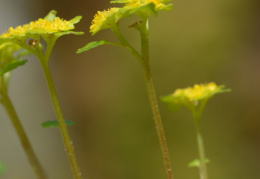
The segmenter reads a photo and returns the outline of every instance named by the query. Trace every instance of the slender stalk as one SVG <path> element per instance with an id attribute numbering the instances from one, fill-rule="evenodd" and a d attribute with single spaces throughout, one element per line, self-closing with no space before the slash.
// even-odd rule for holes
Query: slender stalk
<path id="1" fill-rule="evenodd" d="M 65 147 L 66 152 L 69 159 L 73 174 L 75 179 L 82 179 L 82 175 L 77 161 L 76 158 L 74 150 L 73 143 L 71 140 L 63 115 L 60 105 L 55 88 L 52 77 L 49 70 L 48 63 L 44 63 L 46 62 L 40 60 L 45 76 L 46 80 L 49 90 L 53 105 L 56 115 L 59 125 L 60 130 L 63 140 Z"/>
<path id="2" fill-rule="evenodd" d="M 122 34 L 119 29 L 117 24 L 116 24 L 111 28 L 114 33 L 119 40 L 122 46 L 126 48 L 140 63 L 143 63 L 142 60 L 143 62 L 143 59 L 140 54 L 136 51 L 136 49 L 131 46 Z"/>
<path id="3" fill-rule="evenodd" d="M 1 75 L 0 79 L 1 93 L 1 101 L 5 108 L 10 118 L 13 125 L 20 140 L 21 144 L 32 167 L 36 176 L 37 176 L 37 179 L 47 179 L 47 178 L 43 169 L 31 145 L 28 138 L 20 121 L 12 103 L 8 95 L 6 86 L 4 80 L 3 76 Z"/>
<path id="4" fill-rule="evenodd" d="M 115 25 L 112 29 L 122 45 L 123 46 L 140 62 L 142 66 L 144 71 L 147 90 L 153 114 L 160 145 L 162 153 L 165 166 L 166 173 L 168 179 L 173 179 L 172 169 L 166 139 L 160 114 L 156 94 L 153 83 L 149 64 L 149 36 L 148 19 L 143 19 L 141 29 L 139 30 L 141 35 L 141 55 L 131 46 L 121 33 L 117 25 Z"/>
<path id="5" fill-rule="evenodd" d="M 148 34 L 149 30 L 148 23 L 148 19 L 143 19 L 142 28 L 140 31 L 141 33 L 141 48 L 142 52 L 143 62 L 142 64 L 145 76 L 147 90 L 153 114 L 157 132 L 162 153 L 166 172 L 167 176 L 168 179 L 173 179 L 172 168 L 168 149 L 165 135 L 162 122 L 161 117 L 159 110 L 158 103 L 154 86 L 153 84 L 151 72 L 149 64 L 149 38 Z"/>
<path id="6" fill-rule="evenodd" d="M 199 166 L 200 172 L 200 179 L 208 179 L 207 172 L 206 163 L 206 159 L 205 154 L 203 141 L 200 130 L 199 121 L 197 121 L 199 120 L 195 121 L 197 136 L 198 149 L 199 153 L 200 161 L 200 168 Z"/>
<path id="7" fill-rule="evenodd" d="M 169 155 L 169 151 L 168 149 L 165 135 L 162 122 L 161 120 L 161 116 L 159 110 L 157 99 L 153 83 L 149 66 L 148 67 L 148 63 L 147 66 L 143 66 L 144 68 L 145 77 L 147 89 L 148 94 L 153 114 L 157 132 L 163 157 L 165 168 L 167 176 L 168 179 L 173 179 L 173 177 L 171 163 Z"/>

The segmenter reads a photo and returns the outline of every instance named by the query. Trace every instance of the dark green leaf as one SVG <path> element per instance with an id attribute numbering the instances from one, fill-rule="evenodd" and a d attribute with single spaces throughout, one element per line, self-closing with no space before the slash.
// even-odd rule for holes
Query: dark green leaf
<path id="1" fill-rule="evenodd" d="M 41 124 L 43 128 L 58 127 L 59 127 L 59 124 L 57 120 L 49 120 L 51 121 L 46 121 Z M 65 120 L 65 124 L 68 126 L 73 125 L 75 125 L 75 122 L 67 120 Z"/>

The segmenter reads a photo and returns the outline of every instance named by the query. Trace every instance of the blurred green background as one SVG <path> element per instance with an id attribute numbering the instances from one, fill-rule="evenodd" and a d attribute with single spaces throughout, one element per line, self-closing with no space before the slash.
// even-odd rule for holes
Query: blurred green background
<path id="1" fill-rule="evenodd" d="M 173 0 L 173 10 L 169 12 L 162 12 L 150 18 L 150 30 L 151 66 L 158 97 L 172 93 L 175 89 L 190 86 L 194 84 L 214 81 L 218 84 L 223 84 L 232 89 L 232 93 L 220 94 L 210 100 L 202 116 L 202 128 L 207 156 L 211 161 L 208 167 L 209 179 L 260 179 L 260 77 L 259 37 L 260 23 L 260 0 L 215 0 L 211 1 L 203 0 L 194 1 L 182 0 Z M 94 40 L 116 40 L 110 30 L 103 30 L 93 37 L 88 33 L 90 24 L 96 11 L 111 8 L 108 0 L 91 1 L 77 0 L 1 0 L 0 13 L 0 33 L 12 26 L 14 27 L 43 17 L 52 9 L 57 10 L 59 18 L 70 19 L 80 14 L 84 17 L 75 29 L 86 33 L 82 36 L 64 36 L 57 41 L 50 62 L 52 72 L 65 117 L 70 120 L 75 121 L 77 125 L 69 128 L 84 178 L 89 179 L 159 179 L 165 178 L 162 158 L 144 82 L 143 72 L 140 65 L 125 49 L 109 46 L 103 46 L 82 54 L 74 54 L 77 49 Z M 41 68 L 35 57 L 31 56 L 26 65 L 14 71 L 10 85 L 10 95 L 34 148 L 50 179 L 71 179 L 71 173 L 59 132 L 56 128 L 44 129 L 40 127 L 42 122 L 55 119 L 50 99 Z M 188 163 L 198 157 L 195 132 L 191 116 L 186 109 L 173 113 L 167 111 L 164 105 L 160 103 L 161 113 L 168 142 L 175 179 L 199 179 L 197 168 L 187 168 Z M 0 175 L 0 179 L 34 179 L 35 177 L 23 152 L 14 130 L 4 109 L 0 106 L 0 161 L 5 163 L 6 172 Z M 132 44 L 139 46 L 139 34 L 126 26 L 133 23 L 137 18 L 123 20 L 120 24 L 124 34 L 127 34 Z"/>

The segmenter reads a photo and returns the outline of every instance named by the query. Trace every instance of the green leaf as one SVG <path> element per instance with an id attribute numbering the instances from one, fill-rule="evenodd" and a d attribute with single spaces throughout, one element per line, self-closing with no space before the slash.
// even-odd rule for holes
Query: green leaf
<path id="1" fill-rule="evenodd" d="M 25 64 L 27 61 L 28 60 L 14 60 L 12 61 L 8 64 L 1 70 L 0 71 L 0 75 L 4 75 L 3 74 L 8 72 L 20 66 Z"/>
<path id="2" fill-rule="evenodd" d="M 49 120 L 51 121 L 46 121 L 41 124 L 43 128 L 58 127 L 59 127 L 59 124 L 57 120 Z M 65 124 L 68 126 L 75 125 L 75 122 L 67 120 L 65 120 Z"/>
<path id="3" fill-rule="evenodd" d="M 116 0 L 114 1 L 110 1 L 111 4 L 116 3 L 125 3 L 126 4 L 130 2 L 127 0 Z"/>
<path id="4" fill-rule="evenodd" d="M 188 166 L 189 167 L 198 167 L 198 169 L 201 165 L 200 159 L 195 159 L 189 163 Z M 205 162 L 208 163 L 211 161 L 208 159 L 207 158 Z"/>
<path id="5" fill-rule="evenodd" d="M 72 34 L 77 35 L 83 35 L 84 33 L 85 32 L 81 32 L 67 31 L 63 31 L 65 32 L 60 32 L 54 33 L 55 36 L 60 37 L 60 36 Z"/>
<path id="6" fill-rule="evenodd" d="M 70 23 L 75 24 L 79 22 L 82 18 L 82 16 L 78 16 L 74 17 L 74 18 L 70 20 Z"/>
<path id="7" fill-rule="evenodd" d="M 55 19 L 57 12 L 56 10 L 52 10 L 43 18 L 46 20 L 53 21 Z"/>
<path id="8" fill-rule="evenodd" d="M 20 57 L 26 56 L 32 54 L 30 52 L 24 49 L 21 49 L 18 54 L 17 54 L 15 58 L 20 59 L 22 58 Z"/>
<path id="9" fill-rule="evenodd" d="M 160 98 L 161 101 L 166 104 L 168 110 L 172 112 L 176 112 L 176 111 L 180 110 L 181 106 L 181 103 L 177 102 L 175 98 L 171 95 L 167 95 L 169 96 L 164 96 Z"/>
<path id="10" fill-rule="evenodd" d="M 97 41 L 91 42 L 86 45 L 83 47 L 79 49 L 78 49 L 76 53 L 81 53 L 92 49 L 97 47 L 101 45 L 107 44 L 117 46 L 121 46 L 121 45 L 116 43 L 105 41 L 107 40 L 100 40 L 102 41 Z"/>
<path id="11" fill-rule="evenodd" d="M 131 14 L 135 14 L 142 18 L 146 18 L 150 16 L 152 14 L 153 14 L 157 15 L 157 11 L 155 6 L 154 3 L 148 3 L 150 4 L 145 4 L 141 6 L 133 8 L 129 13 Z"/>

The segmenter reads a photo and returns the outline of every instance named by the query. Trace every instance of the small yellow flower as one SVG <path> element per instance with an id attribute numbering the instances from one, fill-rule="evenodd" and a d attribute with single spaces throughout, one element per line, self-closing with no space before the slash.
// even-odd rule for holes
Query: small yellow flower
<path id="1" fill-rule="evenodd" d="M 53 34 L 60 32 L 64 32 L 69 31 L 75 29 L 74 24 L 78 22 L 81 18 L 82 17 L 78 16 L 73 19 L 69 21 L 64 20 L 58 17 L 55 17 L 56 11 L 51 11 L 50 13 L 54 14 L 53 18 L 49 19 L 43 19 L 41 18 L 35 21 L 28 23 L 30 24 L 21 25 L 15 28 L 11 27 L 8 30 L 8 31 L 0 35 L 0 38 L 4 39 L 6 38 L 10 39 L 14 38 L 25 37 L 32 35 L 36 35 Z"/>
<path id="2" fill-rule="evenodd" d="M 8 32 L 1 34 L 1 36 L 0 37 L 3 38 L 15 36 L 27 36 L 25 35 L 30 34 L 41 33 L 39 34 L 49 33 L 49 34 L 62 31 L 66 31 L 74 29 L 74 25 L 69 22 L 70 21 L 63 20 L 58 17 L 57 17 L 52 21 L 46 20 L 41 18 L 36 21 L 32 22 L 29 23 L 22 26 L 19 26 L 15 28 L 10 27 L 8 30 Z"/>
<path id="3" fill-rule="evenodd" d="M 107 10 L 102 11 L 98 11 L 94 16 L 94 19 L 92 20 L 92 24 L 90 27 L 90 32 L 93 36 L 94 35 L 99 31 L 105 29 L 110 28 L 118 22 L 120 18 L 124 17 L 128 17 L 132 14 L 136 14 L 142 17 L 147 17 L 152 13 L 150 12 L 155 13 L 160 10 L 170 10 L 172 5 L 173 4 L 166 5 L 165 2 L 168 2 L 168 0 L 120 0 L 118 1 L 111 1 L 111 3 L 122 3 L 126 4 L 121 8 L 118 8 L 114 7 Z"/>
<path id="4" fill-rule="evenodd" d="M 92 21 L 92 25 L 90 27 L 90 31 L 92 34 L 92 35 L 96 34 L 99 30 L 110 28 L 113 24 L 117 23 L 120 18 L 117 13 L 120 8 L 114 8 L 116 7 L 106 10 L 102 11 L 98 11 L 94 16 L 94 19 Z"/>
<path id="5" fill-rule="evenodd" d="M 190 87 L 182 89 L 177 89 L 172 95 L 173 97 L 184 98 L 188 100 L 189 101 L 194 101 L 199 100 L 204 98 L 209 97 L 220 91 L 221 87 L 218 87 L 215 83 L 211 82 L 212 83 L 204 84 L 196 84 L 192 87 Z"/>
<path id="6" fill-rule="evenodd" d="M 222 84 L 222 86 L 218 86 L 214 83 L 212 81 L 211 83 L 203 84 L 196 84 L 192 87 L 190 87 L 182 89 L 177 89 L 171 96 L 175 98 L 180 98 L 191 102 L 193 101 L 197 101 L 206 98 L 208 98 L 214 95 L 214 94 L 222 92 L 224 87 Z"/>
<path id="7" fill-rule="evenodd" d="M 126 5 L 123 7 L 128 8 L 136 8 L 144 6 L 149 4 L 152 3 L 154 4 L 156 11 L 165 10 L 170 10 L 172 6 L 172 4 L 164 4 L 166 3 L 170 1 L 171 0 L 115 0 L 117 1 L 112 1 L 112 3 L 123 3 Z"/>
<path id="8" fill-rule="evenodd" d="M 213 82 L 209 83 L 203 84 L 196 84 L 192 87 L 190 87 L 182 89 L 178 89 L 173 93 L 169 95 L 162 98 L 161 99 L 161 100 L 169 105 L 169 108 L 172 108 L 173 110 L 177 110 L 182 104 L 190 109 L 196 109 L 196 108 L 202 101 L 206 101 L 211 97 L 218 93 L 221 93 L 230 91 L 230 89 L 226 89 L 224 85 L 220 85 L 220 86 L 217 85 Z"/>
<path id="9" fill-rule="evenodd" d="M 153 3 L 155 5 L 156 11 L 162 10 L 166 8 L 167 7 L 169 6 L 163 3 L 167 2 L 168 1 L 162 0 L 129 0 L 127 4 L 126 3 L 126 7 L 136 7 L 146 5 L 150 3 Z"/>

